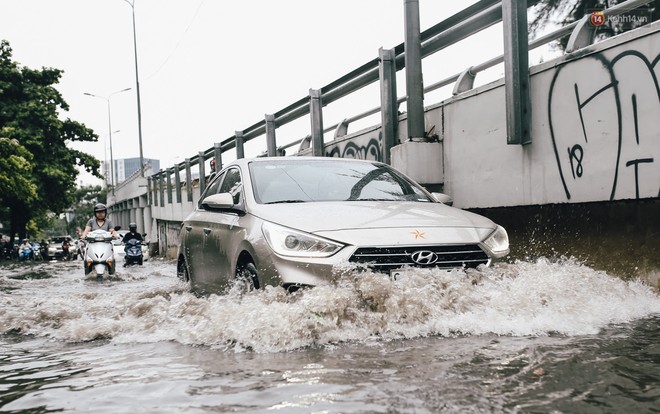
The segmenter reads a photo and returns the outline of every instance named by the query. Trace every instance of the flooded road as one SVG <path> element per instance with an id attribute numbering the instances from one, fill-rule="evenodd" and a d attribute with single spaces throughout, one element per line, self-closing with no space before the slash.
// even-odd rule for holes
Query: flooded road
<path id="1" fill-rule="evenodd" d="M 448 273 L 419 270 L 392 281 L 375 274 L 346 272 L 334 285 L 288 294 L 275 287 L 242 296 L 233 294 L 196 297 L 177 279 L 174 261 L 153 260 L 140 267 L 118 270 L 114 280 L 84 280 L 81 261 L 30 264 L 4 263 L 0 266 L 0 412 L 7 413 L 208 413 L 212 412 L 287 413 L 579 413 L 658 412 L 660 401 L 660 298 L 648 285 L 615 277 L 569 260 L 551 261 L 542 258 L 535 262 L 500 263 L 482 271 Z"/>

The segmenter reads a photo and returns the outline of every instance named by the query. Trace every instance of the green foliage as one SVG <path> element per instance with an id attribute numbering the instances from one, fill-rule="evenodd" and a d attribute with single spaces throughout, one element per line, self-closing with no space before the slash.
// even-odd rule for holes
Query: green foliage
<path id="1" fill-rule="evenodd" d="M 60 213 L 75 203 L 76 179 L 79 166 L 101 179 L 100 162 L 90 155 L 70 148 L 66 144 L 78 141 L 96 142 L 99 137 L 83 124 L 69 119 L 61 120 L 58 112 L 70 109 L 56 88 L 63 71 L 51 68 L 36 70 L 22 67 L 12 60 L 12 50 L 8 42 L 3 40 L 0 44 L 0 159 L 0 211 L 11 224 L 11 233 L 24 237 L 28 224 L 33 232 L 50 222 L 49 217 Z"/>

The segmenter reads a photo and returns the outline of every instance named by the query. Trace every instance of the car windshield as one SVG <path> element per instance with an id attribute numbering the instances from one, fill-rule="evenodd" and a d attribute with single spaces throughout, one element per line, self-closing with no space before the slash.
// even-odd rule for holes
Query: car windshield
<path id="1" fill-rule="evenodd" d="M 421 188 L 384 164 L 366 162 L 360 163 L 338 160 L 329 161 L 325 160 L 302 162 L 298 160 L 272 162 L 250 162 L 250 171 L 255 197 L 258 203 L 266 204 L 281 203 L 295 203 L 317 201 L 410 201 L 431 202 L 429 198 Z"/>

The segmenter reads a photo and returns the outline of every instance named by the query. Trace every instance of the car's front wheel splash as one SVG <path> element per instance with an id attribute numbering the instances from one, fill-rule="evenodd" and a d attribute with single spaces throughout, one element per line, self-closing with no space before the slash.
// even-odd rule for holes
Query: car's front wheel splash
<path id="1" fill-rule="evenodd" d="M 236 289 L 241 293 L 246 293 L 260 288 L 257 269 L 253 263 L 249 262 L 248 263 L 242 264 L 237 267 L 235 280 L 234 285 L 234 289 Z"/>

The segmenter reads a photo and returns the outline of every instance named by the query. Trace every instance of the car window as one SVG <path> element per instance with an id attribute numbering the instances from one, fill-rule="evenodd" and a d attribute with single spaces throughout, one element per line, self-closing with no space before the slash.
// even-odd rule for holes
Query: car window
<path id="1" fill-rule="evenodd" d="M 200 198 L 198 202 L 198 207 L 201 208 L 202 201 L 208 196 L 210 195 L 217 194 L 218 192 L 218 188 L 224 177 L 226 173 L 227 172 L 224 172 L 219 175 L 215 177 L 216 179 L 211 181 Z"/>
<path id="2" fill-rule="evenodd" d="M 358 164 L 339 160 L 335 162 L 324 161 L 304 163 L 296 162 L 280 162 L 271 164 L 255 162 L 250 164 L 250 168 L 255 195 L 259 203 L 287 203 L 316 201 L 348 201 L 371 200 L 416 201 L 427 202 L 432 201 L 417 184 L 407 179 L 388 166 L 377 163 Z"/>
<path id="3" fill-rule="evenodd" d="M 226 175 L 219 188 L 217 193 L 228 193 L 232 194 L 234 204 L 240 204 L 241 198 L 242 188 L 242 184 L 240 172 L 237 168 L 234 168 L 227 170 Z"/>

